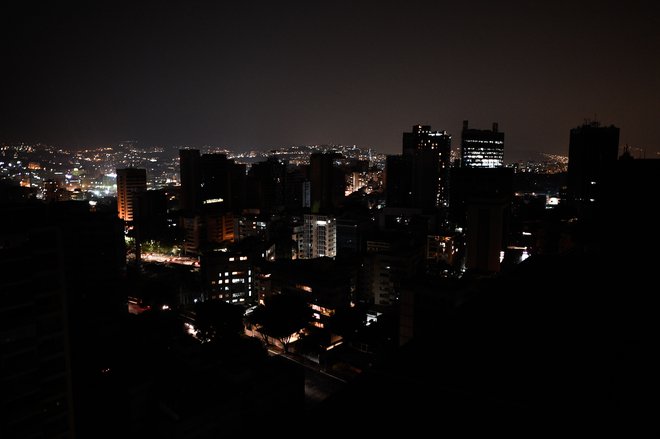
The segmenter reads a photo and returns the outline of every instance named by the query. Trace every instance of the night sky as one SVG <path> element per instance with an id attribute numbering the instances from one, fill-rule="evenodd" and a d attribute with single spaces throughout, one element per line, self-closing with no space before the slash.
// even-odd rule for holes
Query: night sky
<path id="1" fill-rule="evenodd" d="M 419 121 L 450 132 L 457 147 L 463 118 L 476 128 L 489 128 L 495 120 L 506 134 L 506 149 L 567 153 L 569 129 L 590 118 L 621 127 L 621 144 L 646 149 L 648 158 L 660 151 L 660 8 L 654 1 L 432 1 L 361 2 L 357 1 L 243 1 L 237 2 L 92 2 L 82 7 L 54 1 L 43 5 L 24 1 L 1 6 L 2 89 L 1 93 L 0 142 L 41 142 L 64 146 L 98 146 L 135 138 L 143 145 L 211 145 L 239 150 L 262 149 L 295 144 L 350 143 L 390 153 L 401 152 L 401 133 Z"/>

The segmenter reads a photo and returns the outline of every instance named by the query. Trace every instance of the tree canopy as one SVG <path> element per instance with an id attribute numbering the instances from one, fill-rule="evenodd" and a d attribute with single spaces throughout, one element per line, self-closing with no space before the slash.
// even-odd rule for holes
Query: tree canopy
<path id="1" fill-rule="evenodd" d="M 310 316 L 310 309 L 307 303 L 301 298 L 294 295 L 282 294 L 269 297 L 265 302 L 265 306 L 258 307 L 252 314 L 251 319 L 252 323 L 260 327 L 260 332 L 281 341 L 285 348 L 290 341 L 292 335 L 307 326 Z"/>

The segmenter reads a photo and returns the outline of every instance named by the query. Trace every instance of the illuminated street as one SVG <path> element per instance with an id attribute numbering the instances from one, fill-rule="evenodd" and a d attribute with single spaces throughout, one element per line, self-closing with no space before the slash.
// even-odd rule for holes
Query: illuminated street
<path id="1" fill-rule="evenodd" d="M 199 262 L 198 258 L 187 257 L 183 256 L 173 256 L 161 254 L 153 253 L 149 253 L 141 255 L 143 262 L 155 262 L 159 263 L 172 264 L 192 266 L 199 266 Z"/>

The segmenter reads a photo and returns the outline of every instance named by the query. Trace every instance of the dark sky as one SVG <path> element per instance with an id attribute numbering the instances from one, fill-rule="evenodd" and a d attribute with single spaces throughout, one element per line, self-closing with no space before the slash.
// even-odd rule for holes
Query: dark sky
<path id="1" fill-rule="evenodd" d="M 420 121 L 450 132 L 458 146 L 462 119 L 469 119 L 471 126 L 488 129 L 494 120 L 506 134 L 506 149 L 566 153 L 569 129 L 590 118 L 621 127 L 621 144 L 647 149 L 647 157 L 660 150 L 660 7 L 653 1 L 394 1 L 243 1 L 238 2 L 216 1 L 91 2 L 83 7 L 54 1 L 41 5 L 27 1 L 4 3 L 0 12 L 2 63 L 0 141 L 44 142 L 62 146 L 103 145 L 134 138 L 144 145 L 223 146 L 238 150 L 296 144 L 342 143 L 370 147 L 390 153 L 401 151 L 401 133 Z"/>

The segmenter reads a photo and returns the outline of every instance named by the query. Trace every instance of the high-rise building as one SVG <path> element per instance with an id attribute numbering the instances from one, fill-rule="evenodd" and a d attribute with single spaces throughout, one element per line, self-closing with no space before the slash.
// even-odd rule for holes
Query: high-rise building
<path id="1" fill-rule="evenodd" d="M 180 182 L 181 186 L 180 201 L 180 209 L 187 211 L 192 211 L 198 208 L 201 204 L 201 194 L 200 190 L 201 184 L 201 159 L 199 150 L 193 149 L 179 150 L 180 164 Z"/>
<path id="2" fill-rule="evenodd" d="M 311 209 L 313 213 L 326 213 L 338 207 L 342 202 L 345 189 L 345 179 L 342 171 L 334 166 L 334 160 L 342 156 L 335 153 L 312 153 L 310 159 L 311 202 Z"/>
<path id="3" fill-rule="evenodd" d="M 0 314 L 2 318 L 0 360 L 1 367 L 0 382 L 0 401 L 2 408 L 0 415 L 0 433 L 3 437 L 28 438 L 46 437 L 59 438 L 70 437 L 74 434 L 71 372 L 69 348 L 68 325 L 66 318 L 66 288 L 64 276 L 62 235 L 57 228 L 42 223 L 39 218 L 44 212 L 26 209 L 26 211 L 6 211 L 10 227 L 0 227 L 0 239 L 3 243 L 0 253 L 0 262 L 4 273 L 0 278 Z"/>
<path id="4" fill-rule="evenodd" d="M 425 209 L 448 206 L 449 171 L 450 167 L 451 137 L 446 131 L 431 131 L 431 126 L 425 125 L 414 125 L 411 133 L 403 133 L 403 156 L 409 158 L 412 166 L 410 191 L 412 206 Z"/>
<path id="5" fill-rule="evenodd" d="M 412 207 L 424 209 L 431 209 L 448 206 L 450 157 L 451 149 L 451 136 L 445 131 L 431 131 L 431 127 L 427 125 L 414 125 L 411 132 L 403 133 L 403 154 L 399 156 L 393 155 L 387 157 L 386 166 L 386 197 L 388 207 Z"/>
<path id="6" fill-rule="evenodd" d="M 598 122 L 590 122 L 570 130 L 568 181 L 569 196 L 575 201 L 588 203 L 597 201 L 606 179 L 611 175 L 617 162 L 619 138 L 619 128 L 612 126 L 602 128 Z"/>
<path id="7" fill-rule="evenodd" d="M 499 131 L 497 123 L 493 123 L 492 130 L 482 130 L 469 128 L 467 119 L 463 123 L 461 146 L 461 166 L 468 168 L 497 168 L 503 166 L 504 144 L 504 133 Z"/>
<path id="8" fill-rule="evenodd" d="M 254 207 L 263 212 L 269 212 L 283 208 L 285 200 L 285 189 L 287 173 L 286 163 L 274 157 L 270 157 L 268 160 L 256 163 L 251 167 L 248 175 L 250 192 L 249 207 Z"/>
<path id="9" fill-rule="evenodd" d="M 233 214 L 229 213 L 209 212 L 204 215 L 204 224 L 206 228 L 206 238 L 209 243 L 218 244 L 229 241 L 234 241 L 235 237 L 235 231 L 234 229 L 235 223 Z"/>
<path id="10" fill-rule="evenodd" d="M 503 238 L 505 227 L 505 217 L 508 206 L 506 198 L 493 198 L 484 199 L 472 199 L 467 202 L 467 227 L 466 268 L 481 273 L 491 273 L 500 271 L 500 253 L 504 248 Z"/>
<path id="11" fill-rule="evenodd" d="M 202 241 L 204 238 L 204 230 L 203 219 L 201 215 L 187 215 L 182 217 L 181 221 L 183 230 L 184 240 L 183 248 L 186 255 L 193 255 L 200 254 L 202 247 Z"/>
<path id="12" fill-rule="evenodd" d="M 334 217 L 330 216 L 311 214 L 305 214 L 304 220 L 303 230 L 298 243 L 298 257 L 301 259 L 309 259 L 321 257 L 336 257 L 336 221 Z"/>
<path id="13" fill-rule="evenodd" d="M 119 217 L 127 222 L 132 222 L 134 218 L 134 214 L 136 210 L 136 203 L 137 193 L 145 191 L 147 187 L 146 180 L 146 169 L 125 168 L 123 169 L 117 169 L 117 200 Z"/>
<path id="14" fill-rule="evenodd" d="M 200 168 L 201 170 L 201 199 L 202 209 L 206 210 L 211 209 L 216 210 L 240 212 L 244 205 L 246 177 L 246 166 L 243 164 L 236 164 L 233 159 L 228 159 L 226 154 L 205 154 L 201 156 Z"/>
<path id="15" fill-rule="evenodd" d="M 506 246 L 506 242 L 513 190 L 513 168 L 452 168 L 452 187 L 450 216 L 453 223 L 465 229 L 466 239 L 466 264 L 467 268 L 480 273 L 490 273 L 499 271 L 500 267 L 499 257 L 500 253 Z"/>
<path id="16" fill-rule="evenodd" d="M 0 278 L 0 354 L 0 436 L 8 438 L 34 438 L 97 437 L 97 427 L 111 418 L 115 424 L 103 426 L 108 436 L 118 436 L 122 420 L 117 413 L 124 407 L 117 403 L 119 395 L 108 390 L 108 376 L 99 370 L 99 362 L 110 364 L 106 343 L 113 338 L 126 309 L 126 294 L 122 281 L 125 270 L 125 248 L 122 222 L 112 212 L 90 212 L 89 203 L 68 201 L 46 205 L 2 206 L 3 214 L 0 220 L 0 264 L 3 274 Z"/>
<path id="17" fill-rule="evenodd" d="M 368 303 L 381 306 L 388 306 L 398 303 L 400 296 L 400 287 L 402 281 L 416 274 L 419 270 L 423 263 L 423 248 L 417 243 L 412 242 L 395 232 L 390 234 L 380 234 L 369 238 L 366 243 L 366 251 L 361 266 L 362 289 L 363 298 Z"/>
<path id="18" fill-rule="evenodd" d="M 140 240 L 163 239 L 167 234 L 168 225 L 167 220 L 167 199 L 164 190 L 149 190 L 137 193 L 134 202 L 134 210 L 133 214 L 134 220 L 134 225 Z"/>
<path id="19" fill-rule="evenodd" d="M 187 254 L 198 254 L 212 245 L 235 240 L 234 221 L 233 212 L 240 212 L 244 205 L 246 190 L 246 167 L 242 164 L 237 164 L 225 154 L 205 154 L 200 156 L 198 150 L 180 150 L 181 194 L 181 207 L 183 211 L 181 223 L 184 230 L 184 249 Z"/>

